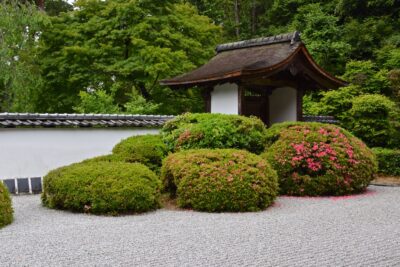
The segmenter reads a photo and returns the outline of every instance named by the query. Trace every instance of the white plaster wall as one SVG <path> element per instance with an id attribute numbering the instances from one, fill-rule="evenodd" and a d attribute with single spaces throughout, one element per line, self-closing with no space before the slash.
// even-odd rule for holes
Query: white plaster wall
<path id="1" fill-rule="evenodd" d="M 91 157 L 108 154 L 110 153 L 114 145 L 123 139 L 133 135 L 140 135 L 150 133 L 157 133 L 159 129 L 147 129 L 143 128 L 129 129 L 46 129 L 36 129 L 0 129 L 0 179 L 43 176 L 49 171 L 55 168 L 84 160 Z"/>
<path id="2" fill-rule="evenodd" d="M 211 93 L 211 113 L 234 114 L 239 114 L 239 110 L 238 106 L 239 100 L 238 89 L 238 85 L 233 83 L 227 83 L 220 85 L 216 85 Z"/>
<path id="3" fill-rule="evenodd" d="M 270 120 L 272 124 L 287 121 L 297 121 L 297 92 L 295 88 L 287 87 L 281 87 L 283 88 L 278 88 L 273 91 L 269 98 L 270 114 Z"/>

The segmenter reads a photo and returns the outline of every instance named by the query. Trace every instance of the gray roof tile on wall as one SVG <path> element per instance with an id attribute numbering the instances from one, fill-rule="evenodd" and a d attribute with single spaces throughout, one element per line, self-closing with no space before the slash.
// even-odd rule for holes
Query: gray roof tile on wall
<path id="1" fill-rule="evenodd" d="M 46 113 L 42 114 L 34 113 L 0 113 L 0 128 L 31 127 L 158 127 L 163 125 L 167 121 L 173 118 L 175 116 L 161 115 L 136 115 L 114 114 L 50 114 Z"/>

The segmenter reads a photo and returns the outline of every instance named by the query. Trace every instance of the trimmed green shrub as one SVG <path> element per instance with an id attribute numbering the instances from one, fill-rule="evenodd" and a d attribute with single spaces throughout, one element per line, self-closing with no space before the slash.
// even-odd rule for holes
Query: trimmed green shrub
<path id="1" fill-rule="evenodd" d="M 333 125 L 317 123 L 303 123 L 299 122 L 293 125 L 287 124 L 281 130 L 279 137 L 267 150 L 262 156 L 269 161 L 278 174 L 280 184 L 281 194 L 307 196 L 329 195 L 342 195 L 362 192 L 374 178 L 377 170 L 377 165 L 375 157 L 373 153 L 364 143 L 342 128 Z"/>
<path id="2" fill-rule="evenodd" d="M 379 173 L 382 174 L 387 175 L 400 176 L 400 150 L 396 150 L 380 148 L 374 148 L 372 149 L 375 154 L 377 158 L 379 168 Z"/>
<path id="3" fill-rule="evenodd" d="M 114 147 L 113 150 L 114 156 L 107 156 L 103 159 L 107 160 L 117 161 L 121 160 L 127 162 L 138 162 L 143 164 L 147 166 L 154 171 L 158 171 L 161 166 L 162 160 L 167 154 L 167 150 L 165 145 L 162 140 L 160 135 L 142 135 L 138 136 L 133 136 L 123 140 Z"/>
<path id="4" fill-rule="evenodd" d="M 0 182 L 0 228 L 1 228 L 9 224 L 13 221 L 13 212 L 12 203 L 8 190 L 2 182 Z"/>
<path id="5" fill-rule="evenodd" d="M 201 149 L 199 150 L 188 150 L 169 155 L 164 161 L 161 173 L 165 191 L 168 191 L 177 197 L 177 204 L 181 207 L 188 208 L 192 208 L 196 210 L 213 212 L 228 211 L 256 211 L 261 210 L 272 204 L 277 194 L 278 188 L 276 173 L 267 162 L 260 157 L 243 150 L 227 149 L 219 149 L 213 150 Z"/>
<path id="6" fill-rule="evenodd" d="M 265 146 L 266 150 L 268 148 L 280 138 L 280 133 L 281 135 L 282 130 L 292 126 L 301 125 L 302 125 L 302 122 L 293 122 L 292 121 L 288 122 L 276 123 L 274 124 L 266 130 L 265 139 Z"/>
<path id="7" fill-rule="evenodd" d="M 106 214 L 115 215 L 123 213 L 143 212 L 156 209 L 160 206 L 159 200 L 161 183 L 158 177 L 147 167 L 142 164 L 138 163 L 110 162 L 100 161 L 98 162 L 91 162 L 74 164 L 51 171 L 44 178 L 43 183 L 43 187 L 42 201 L 45 206 L 52 208 L 69 210 L 79 212 L 86 212 L 96 214 Z"/>
<path id="8" fill-rule="evenodd" d="M 352 108 L 349 110 L 348 115 L 343 122 L 344 126 L 370 146 L 388 147 L 387 146 L 392 147 L 398 145 L 400 141 L 400 124 L 397 120 L 400 118 L 398 110 L 395 103 L 385 96 L 379 95 L 363 95 L 354 98 L 352 102 Z"/>
<path id="9" fill-rule="evenodd" d="M 169 151 L 178 151 L 186 149 L 209 148 L 228 148 L 245 149 L 254 153 L 261 153 L 263 150 L 266 128 L 261 120 L 255 117 L 247 117 L 235 115 L 215 114 L 206 113 L 202 114 L 192 114 L 188 113 L 176 117 L 176 118 L 167 122 L 162 129 L 161 133 Z"/>
<path id="10" fill-rule="evenodd" d="M 80 163 L 87 163 L 104 162 L 125 162 L 125 158 L 119 155 L 113 154 L 107 154 L 109 155 L 104 155 L 91 158 L 85 160 Z"/>

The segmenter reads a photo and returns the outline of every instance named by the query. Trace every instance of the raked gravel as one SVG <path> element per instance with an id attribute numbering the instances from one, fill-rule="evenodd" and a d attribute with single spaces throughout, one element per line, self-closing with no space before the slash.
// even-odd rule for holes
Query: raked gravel
<path id="1" fill-rule="evenodd" d="M 105 217 L 72 213 L 47 209 L 41 206 L 40 196 L 14 196 L 15 220 L 13 224 L 0 230 L 0 266 L 400 266 L 400 188 L 371 186 L 366 194 L 351 197 L 333 198 L 309 198 L 279 197 L 273 207 L 259 213 L 225 213 L 215 214 L 186 211 L 159 210 L 148 214 L 117 217 Z"/>

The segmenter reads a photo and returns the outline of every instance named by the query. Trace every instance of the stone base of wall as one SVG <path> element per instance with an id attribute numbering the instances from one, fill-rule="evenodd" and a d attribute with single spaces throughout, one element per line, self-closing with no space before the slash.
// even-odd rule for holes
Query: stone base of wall
<path id="1" fill-rule="evenodd" d="M 11 194 L 16 194 L 14 195 L 23 194 L 40 194 L 42 191 L 42 177 L 30 177 L 26 178 L 23 178 L 5 179 L 1 181 L 8 189 Z"/>

